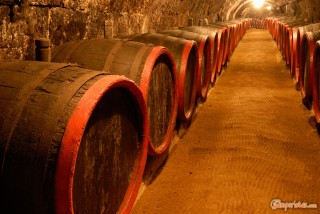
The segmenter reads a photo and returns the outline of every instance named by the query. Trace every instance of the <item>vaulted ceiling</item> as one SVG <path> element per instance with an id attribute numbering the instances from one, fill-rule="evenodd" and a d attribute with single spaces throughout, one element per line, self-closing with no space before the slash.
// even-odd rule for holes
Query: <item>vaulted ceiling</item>
<path id="1" fill-rule="evenodd" d="M 190 17 L 199 18 L 202 16 L 206 16 L 210 18 L 218 14 L 217 18 L 224 20 L 230 20 L 243 17 L 260 18 L 271 16 L 294 16 L 304 18 L 308 18 L 313 19 L 309 21 L 316 21 L 320 19 L 320 14 L 319 10 L 320 0 L 266 0 L 262 8 L 256 9 L 253 5 L 252 0 L 182 0 L 178 1 L 170 0 L 163 0 L 161 1 L 173 2 L 185 5 L 189 12 Z M 210 21 L 215 21 L 214 19 Z"/>
<path id="2" fill-rule="evenodd" d="M 271 6 L 274 10 L 282 6 L 290 3 L 296 0 L 266 0 L 262 8 L 258 9 L 255 8 L 252 3 L 252 0 L 226 0 L 223 5 L 221 9 L 222 12 L 224 13 L 227 20 L 234 19 L 241 16 L 242 17 L 247 15 L 245 14 L 259 13 L 262 11 L 267 12 L 266 6 Z"/>

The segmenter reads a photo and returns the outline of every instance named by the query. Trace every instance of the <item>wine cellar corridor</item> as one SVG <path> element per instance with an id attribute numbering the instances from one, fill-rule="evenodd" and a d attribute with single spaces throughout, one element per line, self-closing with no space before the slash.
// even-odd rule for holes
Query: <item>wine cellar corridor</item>
<path id="1" fill-rule="evenodd" d="M 314 117 L 302 103 L 300 93 L 295 89 L 295 85 L 284 62 L 276 44 L 267 30 L 259 29 L 251 29 L 246 34 L 235 50 L 227 67 L 208 96 L 207 101 L 200 107 L 196 117 L 184 137 L 178 141 L 160 173 L 150 185 L 146 188 L 134 207 L 132 213 L 136 214 L 143 213 L 274 213 L 269 204 L 276 198 L 284 202 L 297 201 L 320 204 L 320 151 L 319 136 L 316 129 Z M 308 210 L 308 213 L 318 213 L 319 210 Z M 306 210 L 300 209 L 292 211 L 299 213 Z"/>
<path id="2" fill-rule="evenodd" d="M 320 0 L 0 0 L 0 214 L 228 214 L 293 213 L 320 213 Z"/>

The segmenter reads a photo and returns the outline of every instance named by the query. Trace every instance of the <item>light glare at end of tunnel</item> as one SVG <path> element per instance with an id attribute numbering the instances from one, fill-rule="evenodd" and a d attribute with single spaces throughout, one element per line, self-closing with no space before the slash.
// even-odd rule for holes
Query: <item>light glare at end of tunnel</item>
<path id="1" fill-rule="evenodd" d="M 265 1 L 266 0 L 252 0 L 253 4 L 255 8 L 261 8 Z"/>

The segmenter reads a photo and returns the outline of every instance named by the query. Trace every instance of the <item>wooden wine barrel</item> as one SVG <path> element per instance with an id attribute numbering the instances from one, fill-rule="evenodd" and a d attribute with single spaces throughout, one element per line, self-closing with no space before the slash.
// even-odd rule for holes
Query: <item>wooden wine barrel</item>
<path id="1" fill-rule="evenodd" d="M 244 26 L 244 22 L 240 22 L 236 23 L 236 21 L 233 25 L 231 22 L 232 30 L 230 33 L 230 50 L 231 52 L 229 58 L 230 58 L 238 44 L 243 37 L 245 32 Z"/>
<path id="2" fill-rule="evenodd" d="M 228 58 L 230 59 L 235 49 L 242 37 L 241 35 L 242 35 L 243 28 L 242 23 L 239 23 L 235 24 L 230 23 L 231 27 L 230 30 L 230 34 L 229 39 L 230 37 L 229 55 Z"/>
<path id="3" fill-rule="evenodd" d="M 231 20 L 223 22 L 215 22 L 218 23 L 224 23 L 224 26 L 230 26 L 230 37 L 229 35 L 230 41 L 230 47 L 231 55 L 238 44 L 245 34 L 248 29 L 249 24 L 249 20 L 247 19 L 237 19 L 235 20 Z"/>
<path id="4" fill-rule="evenodd" d="M 286 62 L 286 65 L 291 65 L 291 54 L 293 51 L 293 28 L 305 25 L 306 22 L 303 20 L 298 20 L 294 22 L 292 22 L 290 23 L 285 25 L 284 34 L 284 54 Z"/>
<path id="5" fill-rule="evenodd" d="M 223 29 L 227 32 L 225 34 L 226 40 L 225 44 L 226 48 L 226 60 L 228 60 L 229 54 L 231 53 L 229 53 L 231 46 L 231 37 L 233 37 L 233 34 L 234 24 L 229 23 L 225 22 L 213 22 L 215 23 L 211 23 L 207 26 L 211 26 L 213 28 Z"/>
<path id="6" fill-rule="evenodd" d="M 304 103 L 309 105 L 312 100 L 313 91 L 315 78 L 314 63 L 314 55 L 315 45 L 316 41 L 320 40 L 320 29 L 319 31 L 309 32 L 305 33 L 302 40 L 301 48 L 300 71 L 299 84 L 300 82 L 300 89 L 301 93 Z"/>
<path id="7" fill-rule="evenodd" d="M 288 30 L 290 26 L 295 26 L 295 23 L 298 23 L 302 21 L 295 18 L 279 17 L 281 18 L 275 18 L 271 19 L 273 20 L 271 27 L 268 23 L 270 20 L 267 19 L 266 22 L 268 26 L 269 27 L 267 27 L 272 35 L 273 39 L 277 42 L 277 45 L 282 55 L 285 59 L 287 63 L 290 59 L 288 59 L 288 53 L 286 49 L 290 44 L 289 43 L 289 34 Z"/>
<path id="8" fill-rule="evenodd" d="M 287 30 L 288 26 L 295 25 L 296 22 L 297 24 L 297 20 L 295 19 L 291 20 L 291 19 L 287 21 L 280 22 L 279 27 L 279 38 L 280 36 L 279 48 L 284 58 L 285 60 L 286 58 L 286 52 L 287 38 Z M 298 21 L 300 22 L 299 19 Z"/>
<path id="9" fill-rule="evenodd" d="M 313 31 L 320 30 L 320 23 L 314 23 L 316 24 L 312 24 L 304 26 L 298 28 L 297 35 L 296 54 L 296 71 L 297 69 L 296 76 L 296 81 L 299 81 L 300 73 L 300 67 L 301 61 L 300 63 L 302 56 L 301 57 L 302 53 L 301 47 L 303 35 L 307 32 Z"/>
<path id="10" fill-rule="evenodd" d="M 254 19 L 252 21 L 252 26 L 250 27 L 254 28 L 257 28 L 257 21 L 258 20 Z"/>
<path id="11" fill-rule="evenodd" d="M 291 52 L 290 69 L 290 73 L 291 73 L 293 78 L 295 82 L 298 82 L 299 77 L 298 60 L 299 57 L 296 55 L 300 55 L 298 49 L 298 45 L 300 50 L 300 42 L 298 38 L 298 32 L 300 27 L 304 27 L 308 25 L 309 24 L 304 24 L 304 25 L 292 27 L 292 40 L 291 45 L 292 43 Z"/>
<path id="12" fill-rule="evenodd" d="M 248 20 L 246 19 L 242 19 L 244 20 L 236 20 L 221 22 L 216 22 L 214 23 L 219 24 L 222 26 L 227 26 L 230 28 L 230 32 L 229 39 L 230 37 L 229 46 L 229 53 L 228 58 L 230 58 L 235 48 L 243 37 L 247 29 L 247 24 Z"/>
<path id="13" fill-rule="evenodd" d="M 272 18 L 273 21 L 272 22 L 270 28 L 270 30 L 272 34 L 273 39 L 276 41 L 277 40 L 276 36 L 277 37 L 278 24 L 279 20 L 283 18 L 283 17 L 279 18 Z"/>
<path id="14" fill-rule="evenodd" d="M 252 27 L 255 28 L 262 29 L 266 28 L 266 20 L 257 19 L 253 19 L 252 23 Z"/>
<path id="15" fill-rule="evenodd" d="M 219 75 L 221 74 L 223 70 L 223 66 L 225 65 L 227 53 L 228 52 L 227 47 L 227 40 L 228 36 L 227 33 L 228 33 L 226 28 L 222 27 L 223 28 L 219 28 L 211 26 L 203 26 L 206 28 L 211 31 L 216 31 L 218 35 L 218 40 L 220 40 L 220 44 L 219 59 L 219 68 L 217 71 L 217 72 Z"/>
<path id="16" fill-rule="evenodd" d="M 243 20 L 245 20 L 245 32 L 249 30 L 251 28 L 252 24 L 252 19 L 251 18 L 247 18 Z"/>
<path id="17" fill-rule="evenodd" d="M 197 96 L 203 100 L 205 100 L 206 99 L 210 81 L 211 79 L 212 71 L 211 58 L 211 53 L 215 54 L 213 53 L 215 52 L 211 50 L 215 47 L 211 46 L 216 44 L 212 40 L 209 36 L 202 34 L 187 31 L 179 30 L 166 30 L 164 31 L 158 32 L 158 33 L 175 37 L 182 38 L 189 40 L 193 40 L 197 42 L 198 47 L 199 63 L 199 67 L 198 69 L 199 73 L 197 74 L 198 78 L 197 83 Z"/>
<path id="18" fill-rule="evenodd" d="M 187 40 L 166 35 L 154 33 L 155 34 L 144 34 L 134 35 L 127 39 L 134 41 L 164 46 L 170 50 L 173 54 L 174 60 L 177 68 L 178 82 L 178 112 L 179 120 L 184 121 L 189 121 L 193 113 L 195 106 L 196 95 L 197 77 L 199 66 L 198 67 L 199 60 L 197 44 L 195 41 Z"/>
<path id="19" fill-rule="evenodd" d="M 270 27 L 271 33 L 272 31 L 273 38 L 277 43 L 278 45 L 279 31 L 279 26 L 281 21 L 286 20 L 289 18 L 287 17 L 279 17 L 275 18 L 276 17 L 272 18 L 273 22 L 272 20 L 272 26 Z"/>
<path id="20" fill-rule="evenodd" d="M 301 52 L 301 46 L 303 35 L 303 34 L 312 30 L 312 24 L 309 25 L 298 27 L 297 32 L 296 51 L 295 61 L 296 65 L 296 74 L 294 78 L 296 82 L 299 82 L 300 74 L 300 68 Z"/>
<path id="21" fill-rule="evenodd" d="M 316 42 L 315 46 L 314 65 L 315 79 L 313 93 L 313 107 L 317 123 L 319 124 L 320 122 L 320 40 Z"/>
<path id="22" fill-rule="evenodd" d="M 219 74 L 221 70 L 222 66 L 222 61 L 224 52 L 223 47 L 224 49 L 224 40 L 223 31 L 220 31 L 216 29 L 213 29 L 196 26 L 187 26 L 180 29 L 184 30 L 194 32 L 202 34 L 207 35 L 213 39 L 213 38 L 217 38 L 215 40 L 217 41 L 215 47 L 217 47 L 215 51 L 216 51 L 216 54 L 212 54 L 212 56 L 214 56 L 213 62 L 215 72 L 212 73 L 211 79 L 211 83 L 213 83 L 216 78 L 216 74 Z"/>
<path id="23" fill-rule="evenodd" d="M 290 72 L 295 82 L 297 82 L 298 78 L 297 73 L 296 57 L 297 51 L 297 35 L 298 27 L 294 27 L 292 30 L 292 44 L 291 53 L 290 68 Z"/>
<path id="24" fill-rule="evenodd" d="M 283 54 L 283 35 L 284 27 L 285 23 L 288 23 L 297 20 L 294 18 L 286 18 L 288 19 L 284 19 L 280 21 L 278 19 L 277 24 L 277 32 L 276 32 L 277 34 L 276 39 L 278 47 L 281 53 Z"/>
<path id="25" fill-rule="evenodd" d="M 235 48 L 244 35 L 245 31 L 244 26 L 244 22 L 246 21 L 240 20 L 231 20 L 233 21 L 217 22 L 211 23 L 208 25 L 213 27 L 216 26 L 224 27 L 226 28 L 228 32 L 228 36 L 227 37 L 228 41 L 226 45 L 228 50 L 227 55 L 227 59 L 230 59 L 233 52 Z"/>
<path id="26" fill-rule="evenodd" d="M 222 22 L 217 22 L 213 23 L 208 24 L 210 25 L 203 26 L 203 27 L 211 29 L 215 29 L 219 32 L 221 32 L 221 36 L 224 36 L 222 37 L 223 43 L 223 48 L 222 65 L 226 65 L 226 64 L 229 59 L 228 56 L 229 58 L 230 40 L 230 36 L 231 26 L 226 24 L 222 24 Z"/>
<path id="27" fill-rule="evenodd" d="M 124 75 L 134 81 L 139 85 L 148 106 L 149 128 L 149 154 L 154 155 L 160 154 L 166 151 L 171 142 L 172 137 L 176 122 L 178 103 L 178 90 L 176 69 L 172 54 L 166 48 L 159 46 L 155 46 L 138 42 L 118 39 L 95 39 L 72 43 L 67 43 L 58 47 L 53 50 L 52 62 L 69 62 L 76 63 L 86 68 L 100 71 L 104 70 L 116 75 Z"/>
<path id="28" fill-rule="evenodd" d="M 251 20 L 247 18 L 243 19 L 240 19 L 242 23 L 241 22 L 241 26 L 240 30 L 241 29 L 240 31 L 241 33 L 237 43 L 239 43 L 241 39 L 243 39 L 244 36 L 250 27 Z"/>
<path id="29" fill-rule="evenodd" d="M 226 21 L 225 23 L 230 25 L 231 27 L 232 25 L 233 32 L 230 33 L 231 45 L 231 52 L 233 52 L 235 48 L 243 37 L 246 32 L 248 28 L 249 20 L 247 19 L 240 19 L 238 20 Z"/>
<path id="30" fill-rule="evenodd" d="M 231 54 L 230 52 L 231 56 L 240 41 L 243 37 L 245 33 L 245 23 L 244 21 L 240 21 L 240 22 L 235 20 L 234 22 L 230 22 L 231 26 L 232 26 L 230 34 L 230 48 Z M 231 57 L 230 55 L 229 58 Z"/>
<path id="31" fill-rule="evenodd" d="M 146 161 L 147 151 L 148 122 L 146 105 L 142 93 L 136 84 L 123 76 L 117 76 L 65 64 L 41 62 L 15 61 L 0 64 L 0 138 L 1 142 L 0 149 L 1 170 L 0 179 L 0 213 L 32 213 L 36 214 L 55 213 L 128 213 L 133 205 L 139 189 Z"/>
<path id="32" fill-rule="evenodd" d="M 273 28 L 274 18 L 272 17 L 267 17 L 266 20 L 266 27 L 267 29 L 271 34 L 273 38 Z"/>

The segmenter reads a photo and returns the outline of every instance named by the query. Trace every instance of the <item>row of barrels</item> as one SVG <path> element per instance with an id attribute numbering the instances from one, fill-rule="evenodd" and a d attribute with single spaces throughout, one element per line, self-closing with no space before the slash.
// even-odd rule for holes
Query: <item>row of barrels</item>
<path id="1" fill-rule="evenodd" d="M 266 29 L 267 27 L 267 21 L 264 19 L 252 19 L 252 27 L 255 28 L 262 29 Z"/>
<path id="2" fill-rule="evenodd" d="M 251 19 L 218 22 L 202 26 L 188 26 L 178 29 L 129 36 L 125 38 L 94 39 L 64 44 L 53 49 L 50 62 L 18 61 L 0 63 L 0 159 L 1 163 L 0 180 L 0 213 L 129 213 L 137 196 L 146 163 L 147 155 L 160 155 L 168 149 L 177 122 L 182 123 L 189 123 L 198 101 L 204 102 L 210 87 L 226 65 L 237 45 L 251 25 Z M 50 46 L 43 41 L 42 47 Z"/>
<path id="3" fill-rule="evenodd" d="M 317 122 L 320 123 L 320 111 L 319 107 L 320 85 L 320 47 L 319 49 L 320 41 L 320 23 L 312 23 L 302 19 L 283 17 L 276 18 L 268 18 L 267 23 L 268 29 L 276 42 L 287 64 L 290 68 L 290 73 L 300 90 L 303 102 L 309 109 L 313 108 Z"/>

